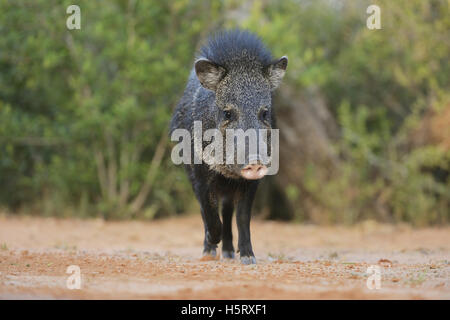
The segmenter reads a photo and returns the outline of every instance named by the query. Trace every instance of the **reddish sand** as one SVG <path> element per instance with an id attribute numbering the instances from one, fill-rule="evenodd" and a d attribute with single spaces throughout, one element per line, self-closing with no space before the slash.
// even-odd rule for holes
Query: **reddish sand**
<path id="1" fill-rule="evenodd" d="M 200 215 L 195 215 L 152 222 L 106 222 L 99 220 L 56 219 L 0 215 L 0 299 L 33 299 L 37 298 L 80 299 L 309 299 L 450 299 L 450 227 L 440 228 L 415 229 L 405 225 L 393 226 L 367 222 L 351 227 L 326 227 L 271 222 L 252 220 L 252 239 L 258 265 L 242 266 L 238 260 L 232 261 L 215 260 L 205 261 L 201 259 L 203 232 Z M 66 270 L 72 264 L 81 268 L 81 290 L 69 290 L 66 285 L 67 277 Z M 369 290 L 366 283 L 369 276 L 366 272 L 370 265 L 379 265 L 381 272 L 381 289 Z"/>

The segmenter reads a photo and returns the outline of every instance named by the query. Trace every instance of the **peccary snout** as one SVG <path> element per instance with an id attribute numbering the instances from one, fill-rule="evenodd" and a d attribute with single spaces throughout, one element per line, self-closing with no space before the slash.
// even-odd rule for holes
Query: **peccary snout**
<path id="1" fill-rule="evenodd" d="M 258 162 L 257 163 L 253 163 L 246 166 L 241 170 L 241 174 L 243 178 L 250 180 L 257 180 L 263 178 L 266 174 L 268 170 L 266 166 Z"/>

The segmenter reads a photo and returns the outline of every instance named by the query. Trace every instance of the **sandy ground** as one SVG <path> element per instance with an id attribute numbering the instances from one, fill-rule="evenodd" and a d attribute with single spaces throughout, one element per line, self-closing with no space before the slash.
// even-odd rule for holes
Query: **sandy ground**
<path id="1" fill-rule="evenodd" d="M 192 299 L 450 299 L 450 227 L 440 228 L 416 229 L 406 226 L 391 226 L 368 222 L 352 227 L 323 227 L 252 220 L 252 241 L 258 265 L 243 266 L 237 261 L 203 261 L 201 257 L 203 233 L 200 215 L 195 215 L 152 222 L 105 222 L 101 220 L 87 220 L 0 216 L 0 298 L 5 299 Z M 66 272 L 69 265 L 78 265 L 81 271 L 81 290 L 68 290 L 66 283 L 69 276 Z M 382 288 L 370 290 L 367 286 L 367 268 L 372 265 L 380 266 Z"/>

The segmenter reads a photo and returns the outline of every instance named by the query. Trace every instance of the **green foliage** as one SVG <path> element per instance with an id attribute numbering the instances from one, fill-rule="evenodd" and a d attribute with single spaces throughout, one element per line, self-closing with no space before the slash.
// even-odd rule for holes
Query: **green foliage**
<path id="1" fill-rule="evenodd" d="M 106 217 L 130 217 L 180 212 L 189 194 L 189 187 L 180 169 L 175 170 L 168 159 L 167 124 L 172 110 L 184 87 L 198 41 L 214 21 L 221 7 L 207 2 L 111 1 L 107 3 L 78 1 L 82 15 L 81 30 L 67 30 L 65 9 L 72 3 L 68 1 L 7 1 L 0 4 L 0 16 L 2 35 L 0 42 L 0 123 L 1 155 L 0 174 L 2 181 L 1 202 L 13 207 L 32 206 L 49 214 L 64 214 L 63 210 L 69 205 L 75 210 L 101 214 Z M 152 209 L 152 213 L 142 210 L 145 206 Z"/>
<path id="2" fill-rule="evenodd" d="M 318 222 L 337 222 L 352 223 L 361 219 L 376 218 L 385 221 L 408 221 L 416 224 L 441 223 L 450 221 L 450 179 L 448 175 L 450 152 L 448 148 L 431 141 L 416 146 L 410 136 L 422 123 L 426 114 L 437 114 L 450 106 L 448 57 L 450 52 L 447 36 L 450 24 L 448 1 L 375 1 L 381 7 L 382 30 L 369 30 L 366 26 L 366 9 L 373 1 L 344 1 L 331 4 L 327 1 L 308 1 L 256 2 L 250 17 L 243 25 L 259 32 L 278 56 L 288 53 L 290 68 L 287 74 L 289 84 L 297 88 L 318 87 L 325 97 L 328 106 L 338 121 L 340 136 L 335 148 L 341 159 L 337 172 L 330 176 L 327 168 L 311 164 L 306 168 L 303 180 L 298 182 L 301 192 L 289 185 L 286 191 L 295 208 L 301 207 L 301 203 L 313 203 L 306 218 Z M 296 209 L 297 216 L 303 220 L 305 213 Z M 448 132 L 442 138 L 449 139 Z"/>

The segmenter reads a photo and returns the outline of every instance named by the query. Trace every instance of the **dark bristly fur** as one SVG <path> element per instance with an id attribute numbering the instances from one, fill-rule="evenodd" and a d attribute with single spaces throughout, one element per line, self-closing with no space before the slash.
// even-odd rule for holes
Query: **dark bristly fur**
<path id="1" fill-rule="evenodd" d="M 225 129 L 269 129 L 273 127 L 275 119 L 271 104 L 273 90 L 279 85 L 287 66 L 287 57 L 274 61 L 269 51 L 257 36 L 245 31 L 234 30 L 222 32 L 209 39 L 201 49 L 189 78 L 185 91 L 173 115 L 170 130 L 185 129 L 189 131 L 193 140 L 193 121 L 202 121 L 202 130 L 217 128 L 224 133 Z M 240 172 L 244 165 L 208 165 L 204 162 L 201 164 L 192 164 L 185 167 L 197 198 L 200 202 L 202 216 L 205 228 L 204 255 L 216 255 L 217 244 L 222 240 L 222 257 L 227 258 L 234 258 L 231 228 L 232 213 L 237 207 L 238 247 L 242 263 L 256 263 L 250 239 L 250 221 L 251 207 L 258 184 L 258 180 L 246 180 L 240 176 Z M 219 216 L 219 202 L 222 202 L 222 223 Z M 267 110 L 266 118 L 261 118 L 262 109 Z M 232 119 L 226 118 L 227 111 L 233 115 Z"/>
<path id="2" fill-rule="evenodd" d="M 236 29 L 228 32 L 221 32 L 210 38 L 200 51 L 200 57 L 204 57 L 227 69 L 234 62 L 240 63 L 244 52 L 246 51 L 246 56 L 257 61 L 262 66 L 267 66 L 273 62 L 272 56 L 270 52 L 256 35 Z"/>

